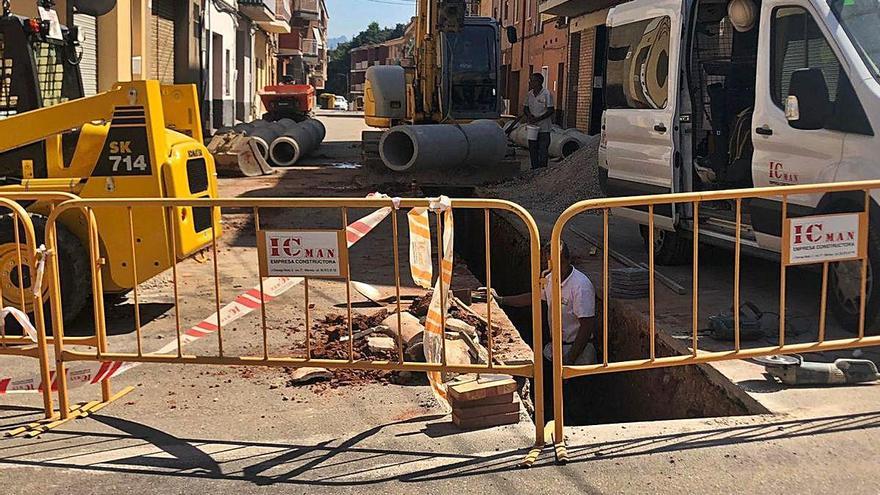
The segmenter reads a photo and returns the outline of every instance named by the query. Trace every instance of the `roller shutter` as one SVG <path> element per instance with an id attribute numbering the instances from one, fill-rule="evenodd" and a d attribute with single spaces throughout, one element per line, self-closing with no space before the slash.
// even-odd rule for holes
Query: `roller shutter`
<path id="1" fill-rule="evenodd" d="M 80 61 L 80 71 L 82 76 L 84 95 L 87 96 L 96 95 L 98 88 L 97 58 L 97 36 L 96 17 L 78 13 L 73 15 L 73 23 L 79 30 L 81 39 L 83 39 L 81 47 L 82 51 L 82 57 Z"/>
<path id="2" fill-rule="evenodd" d="M 152 0 L 152 9 L 150 14 L 148 31 L 149 35 L 149 79 L 155 79 L 164 84 L 174 84 L 174 33 L 175 29 L 174 20 L 174 0 Z"/>

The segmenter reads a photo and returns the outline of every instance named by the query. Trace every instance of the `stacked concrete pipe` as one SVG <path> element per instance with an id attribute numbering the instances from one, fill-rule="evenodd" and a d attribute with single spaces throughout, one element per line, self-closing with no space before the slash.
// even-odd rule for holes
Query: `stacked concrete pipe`
<path id="1" fill-rule="evenodd" d="M 504 132 L 494 120 L 479 120 L 465 125 L 442 124 L 434 125 L 403 125 L 394 127 L 385 132 L 381 139 L 379 149 L 382 160 L 389 169 L 398 172 L 414 170 L 443 169 L 463 166 L 482 167 L 488 168 L 494 166 L 506 155 L 506 140 Z"/>
<path id="2" fill-rule="evenodd" d="M 326 130 L 323 124 L 315 119 L 308 119 L 295 125 L 289 127 L 272 141 L 269 150 L 269 156 L 275 165 L 285 167 L 295 165 L 299 160 L 315 151 L 320 145 L 326 135 Z"/>
<path id="3" fill-rule="evenodd" d="M 270 122 L 263 120 L 254 121 L 254 126 L 247 134 L 251 139 L 256 148 L 265 160 L 269 160 L 270 155 L 269 152 L 271 143 L 288 129 L 298 124 L 292 119 L 285 118 L 274 122 Z M 263 124 L 256 124 L 260 122 Z"/>
<path id="4" fill-rule="evenodd" d="M 555 125 L 551 128 L 550 135 L 551 138 L 549 150 L 549 155 L 554 158 L 561 157 L 568 157 L 585 145 L 588 139 L 588 135 L 574 128 L 568 129 L 562 129 Z M 524 148 L 528 148 L 528 141 L 526 125 L 520 124 L 509 134 L 512 141 L 519 146 Z"/>

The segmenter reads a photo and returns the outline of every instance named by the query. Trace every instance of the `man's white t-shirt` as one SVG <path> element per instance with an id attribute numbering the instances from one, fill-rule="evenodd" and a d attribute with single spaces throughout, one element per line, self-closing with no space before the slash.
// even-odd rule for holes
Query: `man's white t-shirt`
<path id="1" fill-rule="evenodd" d="M 526 103 L 532 115 L 536 117 L 542 115 L 547 112 L 550 107 L 555 107 L 553 96 L 547 88 L 543 88 L 536 96 L 532 90 L 527 91 L 527 98 Z M 529 125 L 531 125 L 539 127 L 539 132 L 550 132 L 552 123 L 550 116 L 540 121 Z"/>
<path id="2" fill-rule="evenodd" d="M 567 354 L 567 348 L 575 342 L 580 328 L 580 318 L 596 317 L 596 300 L 595 289 L 589 278 L 584 273 L 572 267 L 572 271 L 562 283 L 561 287 L 563 352 Z M 551 273 L 547 278 L 547 283 L 542 291 L 542 300 L 548 302 L 552 300 L 553 274 Z M 548 343 L 544 350 L 545 357 L 552 360 L 552 352 L 548 353 L 550 348 Z M 595 354 L 595 348 L 590 349 L 591 345 L 584 352 L 591 351 Z M 551 310 L 550 317 L 552 323 L 553 314 Z"/>

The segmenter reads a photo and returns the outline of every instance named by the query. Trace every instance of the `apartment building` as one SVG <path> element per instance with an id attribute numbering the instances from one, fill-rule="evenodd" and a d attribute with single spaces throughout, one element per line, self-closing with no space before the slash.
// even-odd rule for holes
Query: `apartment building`
<path id="1" fill-rule="evenodd" d="M 292 29 L 290 33 L 280 35 L 278 49 L 278 68 L 279 78 L 299 84 L 310 84 L 318 90 L 324 89 L 327 77 L 328 48 L 327 43 L 327 28 L 329 21 L 328 11 L 324 0 L 293 0 L 291 23 Z"/>
<path id="2" fill-rule="evenodd" d="M 350 98 L 355 104 L 355 108 L 362 108 L 362 104 L 366 79 L 366 71 L 368 67 L 375 65 L 398 65 L 404 67 L 414 67 L 413 53 L 415 24 L 412 20 L 407 26 L 404 36 L 388 40 L 382 43 L 365 45 L 350 50 L 351 64 L 349 75 L 349 92 Z"/>

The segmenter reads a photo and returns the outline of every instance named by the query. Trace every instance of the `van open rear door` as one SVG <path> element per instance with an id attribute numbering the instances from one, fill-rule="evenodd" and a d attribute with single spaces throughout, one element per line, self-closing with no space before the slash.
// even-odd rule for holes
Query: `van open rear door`
<path id="1" fill-rule="evenodd" d="M 607 188 L 609 196 L 618 196 L 670 193 L 676 191 L 675 169 L 676 99 L 678 84 L 682 15 L 682 0 L 636 0 L 615 7 L 609 12 L 608 21 L 609 26 L 605 92 L 606 106 L 604 128 L 606 157 L 609 174 Z M 656 207 L 656 225 L 671 229 L 676 221 L 671 205 Z"/>

